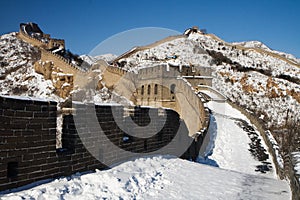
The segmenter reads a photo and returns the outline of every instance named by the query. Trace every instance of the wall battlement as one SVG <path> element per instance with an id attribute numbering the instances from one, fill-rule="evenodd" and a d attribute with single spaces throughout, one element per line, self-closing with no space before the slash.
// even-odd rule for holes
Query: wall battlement
<path id="1" fill-rule="evenodd" d="M 46 34 L 43 34 L 46 40 L 44 41 L 36 38 L 32 36 L 27 34 L 23 29 L 23 26 L 27 26 L 25 24 L 21 24 L 20 27 L 18 35 L 18 37 L 35 46 L 46 49 L 50 49 L 54 47 L 61 46 L 65 47 L 65 41 L 62 39 L 58 39 L 50 38 L 50 35 Z"/>
<path id="2" fill-rule="evenodd" d="M 96 159 L 90 152 L 99 152 L 99 144 L 105 142 L 107 145 L 107 151 L 101 151 L 101 157 L 105 159 L 105 163 L 117 163 L 132 158 L 132 154 L 129 156 L 116 150 L 122 149 L 126 152 L 142 153 L 153 152 L 168 144 L 178 132 L 178 127 L 183 123 L 180 119 L 178 113 L 170 109 L 159 109 L 151 108 L 156 115 L 156 122 L 149 128 L 156 131 L 156 127 L 155 123 L 161 123 L 165 116 L 165 122 L 162 129 L 153 136 L 148 138 L 129 137 L 126 141 L 124 138 L 131 127 L 127 127 L 128 130 L 122 130 L 116 120 L 117 119 L 126 124 L 128 120 L 133 120 L 136 124 L 145 125 L 149 123 L 149 108 L 139 107 L 132 108 L 130 114 L 126 114 L 128 110 L 120 105 L 100 105 L 78 104 L 76 108 L 78 112 L 83 113 L 85 119 L 96 113 L 98 123 L 102 128 L 101 135 L 98 129 L 96 129 L 97 125 L 84 121 L 76 121 L 72 114 L 63 116 L 62 143 L 62 148 L 57 149 L 56 144 L 56 140 L 57 102 L 24 98 L 14 98 L 6 96 L 0 96 L 0 132 L 1 136 L 0 145 L 0 190 L 5 190 L 25 185 L 40 180 L 70 175 L 74 173 L 97 169 L 105 169 L 107 166 Z M 188 149 L 185 153 L 186 158 L 195 158 L 197 155 L 197 151 L 192 151 L 195 147 L 192 150 Z M 92 139 L 94 145 L 90 146 L 85 142 L 85 138 Z M 182 127 L 180 134 L 187 135 L 188 130 Z M 84 134 L 78 133 L 76 127 L 84 128 Z"/>
<path id="3" fill-rule="evenodd" d="M 41 60 L 46 61 L 46 60 L 50 60 L 54 62 L 54 63 L 57 62 L 61 65 L 58 65 L 65 70 L 63 71 L 70 70 L 71 70 L 73 74 L 80 73 L 86 73 L 86 71 L 80 68 L 74 64 L 70 62 L 65 58 L 61 56 L 50 51 L 44 50 L 46 49 L 41 49 L 41 54 L 42 52 L 41 59 Z M 65 63 L 61 63 L 61 61 L 63 62 Z"/>
<path id="4" fill-rule="evenodd" d="M 21 30 L 20 30 L 18 34 L 17 35 L 18 37 L 24 41 L 33 45 L 34 46 L 41 47 L 45 47 L 47 46 L 46 43 L 43 42 L 35 38 L 28 35 Z"/>
<path id="5" fill-rule="evenodd" d="M 124 74 L 129 73 L 127 71 L 122 69 L 118 67 L 114 67 L 109 65 L 110 66 L 107 66 L 106 70 L 110 71 L 108 72 L 114 73 L 121 76 L 126 75 Z"/>

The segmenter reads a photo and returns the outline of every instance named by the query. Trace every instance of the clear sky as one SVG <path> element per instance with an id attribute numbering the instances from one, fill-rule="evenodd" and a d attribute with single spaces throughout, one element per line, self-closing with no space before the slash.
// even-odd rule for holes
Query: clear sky
<path id="1" fill-rule="evenodd" d="M 40 0 L 36 1 L 24 0 L 1 0 L 0 3 L 1 10 L 0 15 L 1 21 L 0 34 L 2 34 L 14 31 L 18 31 L 19 23 L 32 21 L 39 24 L 40 28 L 46 33 L 50 33 L 53 37 L 65 39 L 67 47 L 73 52 L 79 54 L 87 54 L 102 41 L 113 35 L 133 28 L 150 27 L 159 27 L 171 29 L 181 32 L 190 27 L 196 25 L 200 28 L 206 28 L 208 33 L 213 33 L 228 42 L 252 40 L 258 40 L 263 42 L 272 49 L 283 51 L 294 55 L 300 59 L 300 0 L 250 0 L 246 1 L 240 0 L 234 0 L 230 1 L 224 0 L 215 1 L 211 0 L 184 0 L 162 0 L 158 1 L 154 0 L 109 0 L 105 1 L 97 0 L 74 1 Z"/>

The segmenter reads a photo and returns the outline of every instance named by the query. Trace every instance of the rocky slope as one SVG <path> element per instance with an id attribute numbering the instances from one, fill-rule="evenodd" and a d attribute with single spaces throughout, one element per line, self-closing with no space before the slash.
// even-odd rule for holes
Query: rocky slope
<path id="1" fill-rule="evenodd" d="M 11 34 L 2 35 L 0 38 L 0 94 L 5 95 L 10 95 L 27 96 L 43 98 L 58 100 L 59 98 L 55 93 L 54 88 L 51 81 L 45 80 L 42 75 L 38 74 L 34 71 L 33 65 L 40 57 L 40 53 L 38 49 L 20 40 L 16 37 L 16 33 L 9 33 Z"/>
<path id="2" fill-rule="evenodd" d="M 66 100 L 59 97 L 51 80 L 46 80 L 43 75 L 36 73 L 33 64 L 40 59 L 41 55 L 39 49 L 17 38 L 17 33 L 10 33 L 1 36 L 0 39 L 0 95 L 10 95 L 34 97 L 38 98 L 63 102 Z M 98 103 L 105 102 L 111 102 L 113 98 L 117 101 L 122 98 L 115 94 L 111 93 L 107 88 L 104 87 L 100 90 L 90 91 L 74 90 L 71 94 L 76 95 L 82 93 L 86 93 L 85 96 L 92 96 L 90 100 Z M 90 63 L 93 63 L 100 59 L 106 57 L 95 58 L 87 56 L 83 56 L 83 58 Z M 99 76 L 101 76 L 101 72 L 99 72 Z M 110 54 L 108 57 L 112 57 Z"/>

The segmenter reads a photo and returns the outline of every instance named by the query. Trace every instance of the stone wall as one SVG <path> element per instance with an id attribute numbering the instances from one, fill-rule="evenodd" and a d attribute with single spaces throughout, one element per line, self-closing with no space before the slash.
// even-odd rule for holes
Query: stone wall
<path id="1" fill-rule="evenodd" d="M 18 35 L 19 38 L 28 43 L 39 48 L 41 51 L 41 57 L 40 61 L 36 62 L 34 65 L 35 71 L 38 73 L 43 74 L 46 79 L 50 79 L 53 83 L 55 88 L 58 95 L 63 98 L 67 98 L 75 86 L 83 87 L 90 82 L 87 78 L 93 74 L 86 72 L 63 57 L 59 55 L 47 50 L 52 48 L 56 46 L 65 46 L 64 40 L 60 39 L 56 39 L 50 38 L 50 35 L 44 34 L 44 35 L 48 40 L 48 42 L 44 42 L 36 38 L 30 36 L 23 32 L 24 31 L 20 28 Z M 60 75 L 63 73 L 63 76 Z M 89 80 L 93 80 L 92 78 Z M 75 83 L 73 82 L 75 79 Z"/>
<path id="2" fill-rule="evenodd" d="M 76 75 L 78 73 L 84 73 L 84 71 L 80 68 L 73 64 L 69 62 L 68 61 L 68 60 L 61 56 L 57 54 L 53 53 L 50 51 L 44 50 L 46 49 L 41 49 L 41 61 L 52 61 L 54 64 L 55 65 L 60 68 L 65 72 L 63 73 L 68 73 Z"/>
<path id="3" fill-rule="evenodd" d="M 296 163 L 296 161 L 297 160 L 293 159 L 293 155 L 289 154 L 289 155 L 284 156 L 284 166 L 286 175 L 289 177 L 291 190 L 292 194 L 292 200 L 299 200 L 300 194 L 300 188 L 299 175 L 296 174 L 295 171 L 294 167 Z"/>
<path id="4" fill-rule="evenodd" d="M 56 102 L 52 102 L 31 100 L 24 100 L 0 96 L 0 133 L 1 137 L 0 152 L 0 190 L 3 190 L 31 183 L 38 180 L 52 177 L 55 174 L 59 174 L 59 169 L 49 165 L 49 162 L 57 163 L 56 146 Z M 62 170 L 60 174 L 64 174 Z"/>
<path id="5" fill-rule="evenodd" d="M 107 164 L 115 164 L 135 157 L 142 153 L 146 153 L 156 154 L 158 150 L 170 144 L 174 137 L 183 137 L 188 135 L 188 130 L 176 112 L 170 109 L 158 109 L 152 108 L 152 112 L 155 120 L 149 117 L 150 108 L 137 107 L 128 109 L 118 105 L 96 105 L 76 104 L 76 109 L 74 114 L 65 115 L 63 119 L 62 141 L 62 148 L 56 149 L 56 131 L 57 103 L 36 99 L 25 98 L 21 99 L 0 95 L 0 190 L 5 190 L 25 185 L 40 180 L 70 175 L 76 172 L 81 172 L 90 170 L 107 168 Z M 147 130 L 157 133 L 149 137 L 145 138 L 139 136 L 142 130 L 133 126 L 136 123 L 140 128 L 150 124 Z M 186 158 L 197 158 L 197 152 L 191 150 L 200 145 L 199 142 L 194 141 L 191 148 L 184 153 Z M 161 131 L 156 129 L 162 125 Z M 99 144 L 103 144 L 102 148 L 99 149 Z M 128 133 L 134 133 L 134 136 L 129 135 Z M 182 144 L 179 139 L 178 145 Z M 104 160 L 102 163 L 97 159 Z M 130 125 L 130 121 L 135 122 Z M 174 145 L 171 148 L 176 149 Z"/>
<path id="6" fill-rule="evenodd" d="M 33 37 L 31 37 L 25 33 L 24 33 L 21 29 L 17 35 L 19 38 L 28 43 L 34 46 L 39 47 L 46 48 L 47 46 L 47 44 Z"/>
<path id="7" fill-rule="evenodd" d="M 20 26 L 20 29 L 18 35 L 19 38 L 27 42 L 28 43 L 32 44 L 33 46 L 40 47 L 46 49 L 50 49 L 54 47 L 61 46 L 65 47 L 65 41 L 62 39 L 57 39 L 51 38 L 49 34 L 44 34 L 44 38 L 47 38 L 48 42 L 44 42 L 36 38 L 32 37 L 24 32 Z"/>

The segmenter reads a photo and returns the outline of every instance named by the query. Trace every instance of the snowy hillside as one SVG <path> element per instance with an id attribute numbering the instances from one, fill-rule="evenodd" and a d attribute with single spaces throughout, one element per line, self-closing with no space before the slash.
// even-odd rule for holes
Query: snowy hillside
<path id="1" fill-rule="evenodd" d="M 93 57 L 97 60 L 95 61 L 100 60 L 106 60 L 104 61 L 109 62 L 115 59 L 116 57 L 117 59 L 117 55 L 111 54 L 102 54 L 104 55 L 100 55 Z"/>
<path id="2" fill-rule="evenodd" d="M 0 38 L 0 94 L 5 95 L 10 95 L 27 96 L 44 98 L 56 100 L 60 98 L 54 94 L 54 89 L 52 82 L 49 80 L 45 80 L 42 75 L 38 74 L 34 71 L 33 65 L 35 61 L 39 60 L 40 54 L 38 49 L 16 38 L 16 33 L 9 33 L 11 34 L 2 35 Z"/>
<path id="3" fill-rule="evenodd" d="M 292 118 L 300 119 L 300 113 L 297 111 L 300 107 L 300 89 L 299 80 L 300 68 L 294 65 L 288 63 L 278 57 L 274 57 L 267 54 L 251 50 L 244 50 L 225 45 L 213 39 L 209 36 L 203 35 L 192 35 L 193 39 L 198 39 L 205 49 L 212 51 L 219 52 L 220 57 L 224 56 L 229 59 L 225 62 L 217 63 L 215 72 L 214 86 L 228 97 L 231 101 L 236 102 L 257 114 L 261 114 L 264 120 L 268 122 L 269 127 L 274 126 L 280 127 L 286 123 L 287 110 L 291 111 Z"/>
<path id="4" fill-rule="evenodd" d="M 271 49 L 261 42 L 259 41 L 249 41 L 245 42 L 235 42 L 231 44 L 235 45 L 239 45 L 250 48 L 260 48 L 266 50 L 271 51 Z"/>
<path id="5" fill-rule="evenodd" d="M 245 47 L 252 48 L 260 48 L 268 51 L 271 52 L 275 53 L 284 57 L 292 60 L 298 63 L 299 65 L 300 63 L 300 59 L 295 57 L 294 55 L 293 57 L 293 55 L 278 51 L 270 49 L 270 48 L 261 42 L 259 41 L 249 41 L 245 42 L 235 42 L 231 44 L 236 45 L 241 45 Z"/>
<path id="6" fill-rule="evenodd" d="M 143 158 L 117 166 L 110 170 L 84 175 L 76 175 L 71 178 L 62 178 L 49 183 L 32 189 L 0 196 L 1 199 L 72 199 L 80 197 L 91 199 L 219 199 L 288 199 L 290 195 L 287 183 L 269 178 L 275 176 L 274 164 L 267 150 L 266 145 L 253 124 L 243 115 L 228 105 L 211 102 L 207 105 L 212 111 L 211 123 L 215 123 L 210 128 L 212 132 L 205 158 L 199 158 L 198 162 L 219 166 L 222 170 L 199 164 L 168 157 Z M 260 42 L 256 41 L 237 43 L 227 43 L 210 34 L 192 33 L 188 36 L 168 41 L 146 50 L 138 51 L 119 61 L 124 69 L 138 73 L 139 68 L 149 67 L 155 64 L 166 63 L 172 66 L 190 66 L 213 67 L 213 87 L 228 97 L 230 101 L 237 103 L 263 120 L 270 129 L 282 129 L 290 121 L 300 119 L 300 73 L 299 60 L 290 55 L 272 50 Z M 29 96 L 64 101 L 55 94 L 55 88 L 50 80 L 45 80 L 42 75 L 35 73 L 33 63 L 41 57 L 38 49 L 18 39 L 15 32 L 1 36 L 0 41 L 0 94 L 6 95 Z M 74 96 L 84 94 L 96 102 L 121 102 L 127 100 L 116 94 L 111 92 L 105 86 L 99 91 L 83 91 L 79 89 L 72 92 Z M 109 54 L 95 57 L 84 55 L 80 57 L 91 65 L 101 58 L 108 62 L 116 58 L 114 55 Z M 101 80 L 101 70 L 97 69 L 99 74 Z M 300 171 L 297 163 L 296 171 Z M 296 159 L 300 156 L 295 154 Z"/>
<path id="7" fill-rule="evenodd" d="M 269 127 L 281 127 L 286 123 L 287 115 L 287 110 L 289 110 L 289 117 L 293 119 L 300 119 L 300 114 L 298 111 L 300 108 L 300 67 L 293 64 L 295 63 L 293 59 L 288 60 L 278 54 L 274 55 L 274 52 L 260 42 L 246 42 L 237 47 L 236 44 L 230 44 L 220 41 L 218 38 L 208 34 L 192 33 L 188 37 L 178 39 L 161 44 L 153 48 L 137 52 L 119 61 L 125 63 L 124 68 L 129 70 L 136 71 L 136 68 L 149 66 L 155 63 L 168 63 L 175 66 L 184 65 L 205 66 L 214 68 L 214 73 L 213 86 L 228 97 L 231 101 L 235 102 L 252 111 L 264 119 Z M 243 46 L 259 48 L 256 50 L 246 48 L 243 50 Z"/>
<path id="8" fill-rule="evenodd" d="M 129 161 L 113 168 L 107 171 L 99 171 L 84 175 L 77 174 L 69 178 L 61 178 L 47 184 L 41 185 L 28 190 L 23 191 L 0 196 L 2 200 L 41 199 L 49 199 L 58 200 L 63 199 L 67 200 L 80 199 L 161 199 L 205 199 L 209 200 L 216 199 L 222 199 L 226 200 L 237 199 L 250 199 L 281 200 L 290 198 L 289 186 L 286 182 L 253 175 L 224 170 L 176 158 L 158 156 L 150 158 L 141 158 L 134 161 Z"/>
<path id="9" fill-rule="evenodd" d="M 212 65 L 212 59 L 207 53 L 204 49 L 202 49 L 196 41 L 185 39 L 187 38 L 179 38 L 172 41 L 166 42 L 150 49 L 142 50 L 144 51 L 139 51 L 130 56 L 129 58 L 121 59 L 120 62 L 126 62 L 125 69 L 131 71 L 135 71 L 140 67 L 153 66 L 153 64 L 157 64 L 162 62 L 166 62 L 174 66 L 188 66 L 192 65 L 199 66 L 207 66 L 207 67 Z"/>
<path id="10" fill-rule="evenodd" d="M 41 55 L 39 49 L 17 38 L 17 33 L 11 33 L 0 36 L 0 94 L 3 95 L 26 96 L 52 100 L 60 102 L 65 100 L 58 96 L 51 80 L 46 80 L 43 75 L 36 73 L 33 66 L 35 62 L 39 60 Z M 87 96 L 91 96 L 92 101 L 98 103 L 116 101 L 125 101 L 117 94 L 111 93 L 107 88 L 103 87 L 100 91 L 88 91 L 76 90 L 72 91 L 73 96 L 84 92 Z M 100 57 L 82 56 L 83 59 L 89 63 L 92 64 L 101 58 L 102 59 L 107 57 L 110 59 L 114 58 L 112 54 Z M 99 76 L 101 76 L 101 70 L 99 72 Z"/>

